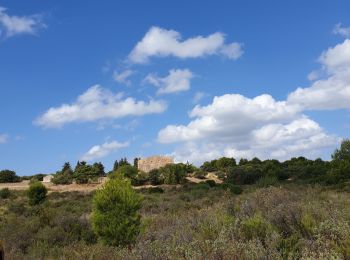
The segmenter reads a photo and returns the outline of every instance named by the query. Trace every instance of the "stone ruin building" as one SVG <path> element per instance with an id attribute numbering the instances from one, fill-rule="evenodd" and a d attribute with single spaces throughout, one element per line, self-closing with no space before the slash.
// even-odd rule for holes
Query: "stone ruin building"
<path id="1" fill-rule="evenodd" d="M 174 161 L 172 157 L 164 156 L 154 156 L 138 160 L 138 164 L 137 165 L 139 170 L 140 170 L 147 173 L 154 169 L 157 169 L 162 167 L 168 164 L 173 164 L 174 162 Z"/>

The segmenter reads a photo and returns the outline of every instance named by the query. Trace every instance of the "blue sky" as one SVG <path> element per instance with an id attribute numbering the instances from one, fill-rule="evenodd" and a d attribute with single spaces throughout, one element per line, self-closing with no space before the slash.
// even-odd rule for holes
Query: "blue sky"
<path id="1" fill-rule="evenodd" d="M 14 169 L 21 175 L 52 172 L 58 170 L 66 160 L 74 164 L 77 160 L 102 161 L 108 170 L 115 160 L 125 156 L 131 159 L 137 156 L 143 157 L 156 154 L 169 154 L 179 161 L 189 161 L 196 164 L 220 156 L 274 158 L 282 160 L 299 155 L 328 159 L 341 139 L 349 137 L 350 79 L 350 3 L 346 1 L 103 1 L 12 1 L 0 1 L 0 168 Z"/>

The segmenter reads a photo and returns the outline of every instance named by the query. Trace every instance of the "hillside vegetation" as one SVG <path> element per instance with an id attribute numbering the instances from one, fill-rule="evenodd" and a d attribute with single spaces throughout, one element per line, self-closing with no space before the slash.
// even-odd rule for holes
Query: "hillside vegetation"
<path id="1" fill-rule="evenodd" d="M 64 193 L 51 192 L 47 196 L 46 189 L 36 179 L 32 180 L 30 191 L 0 190 L 0 239 L 5 249 L 5 254 L 8 259 L 350 259 L 350 187 L 348 182 L 350 178 L 350 142 L 345 139 L 340 148 L 335 151 L 330 162 L 319 159 L 311 160 L 301 157 L 292 159 L 282 163 L 276 160 L 241 160 L 237 163 L 233 158 L 222 158 L 205 163 L 199 168 L 186 164 L 169 165 L 149 173 L 141 173 L 124 159 L 120 161 L 109 174 L 110 180 L 99 190 L 89 193 L 68 192 Z M 102 169 L 101 164 L 90 165 L 79 163 L 81 168 L 78 175 L 68 167 L 57 174 L 69 174 L 86 182 L 90 182 L 91 173 Z M 131 186 L 147 183 L 161 185 L 154 188 L 134 190 Z M 224 182 L 220 184 L 205 179 L 208 173 L 217 175 Z M 192 176 L 205 181 L 197 184 L 186 182 L 186 176 Z"/>

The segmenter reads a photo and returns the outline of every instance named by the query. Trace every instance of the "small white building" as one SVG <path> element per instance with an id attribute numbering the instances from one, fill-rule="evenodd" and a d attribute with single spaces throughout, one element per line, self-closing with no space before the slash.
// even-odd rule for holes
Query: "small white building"
<path id="1" fill-rule="evenodd" d="M 50 183 L 52 179 L 54 176 L 52 175 L 48 175 L 43 177 L 43 181 L 41 182 L 46 183 Z"/>

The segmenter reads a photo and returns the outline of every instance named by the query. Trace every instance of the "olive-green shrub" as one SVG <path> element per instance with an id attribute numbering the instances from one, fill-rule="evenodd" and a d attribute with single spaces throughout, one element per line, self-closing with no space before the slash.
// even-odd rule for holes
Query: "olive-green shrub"
<path id="1" fill-rule="evenodd" d="M 140 231 L 140 218 L 139 210 L 141 206 L 142 197 L 134 191 L 129 180 L 119 177 L 121 178 L 116 177 L 108 181 L 103 187 L 95 193 L 93 200 L 93 211 L 92 218 L 93 230 L 101 239 L 106 244 L 114 246 L 123 246 L 134 243 Z"/>

